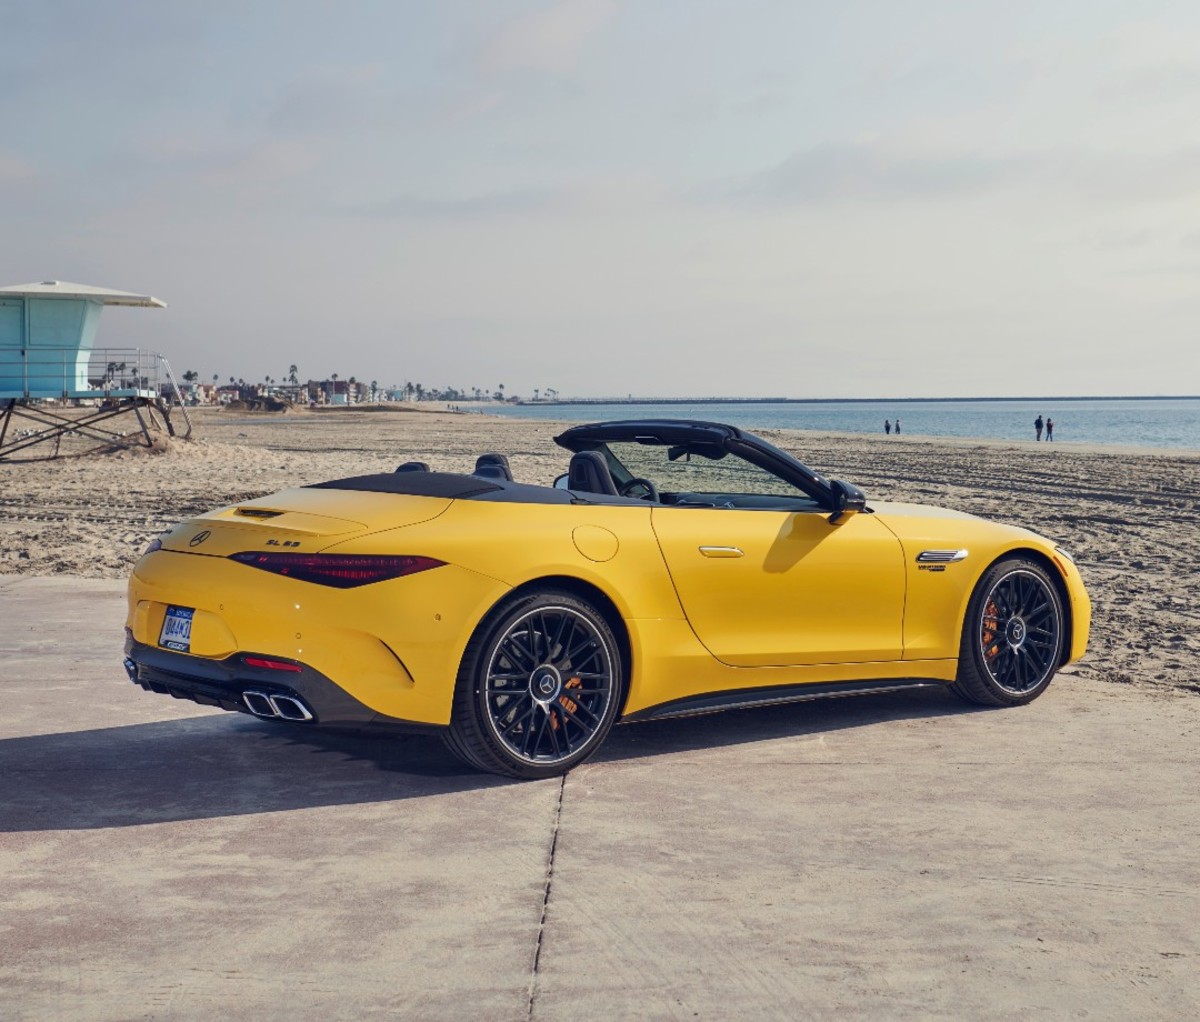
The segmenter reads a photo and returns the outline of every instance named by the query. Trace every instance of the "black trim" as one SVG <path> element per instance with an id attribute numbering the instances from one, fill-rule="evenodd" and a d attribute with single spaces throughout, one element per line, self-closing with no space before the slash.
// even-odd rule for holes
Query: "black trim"
<path id="1" fill-rule="evenodd" d="M 221 660 L 202 658 L 139 643 L 127 635 L 125 643 L 126 658 L 135 666 L 127 669 L 133 682 L 148 692 L 165 694 L 230 711 L 250 713 L 240 695 L 247 690 L 299 697 L 314 714 L 314 720 L 300 725 L 361 729 L 382 729 L 412 733 L 432 733 L 444 730 L 441 726 L 403 720 L 378 713 L 354 698 L 326 676 L 305 664 L 274 655 L 241 651 Z M 250 667 L 242 661 L 246 656 L 293 663 L 302 669 L 298 672 Z"/>
<path id="2" fill-rule="evenodd" d="M 748 708 L 792 703 L 831 697 L 890 692 L 915 688 L 947 686 L 948 682 L 930 679 L 912 678 L 802 684 L 733 690 L 719 693 L 699 695 L 671 701 L 636 711 L 621 718 L 625 723 L 669 717 L 697 715 L 738 708 Z"/>
<path id="3" fill-rule="evenodd" d="M 505 503 L 548 504 L 566 504 L 583 502 L 578 496 L 564 490 L 479 476 L 414 470 L 397 471 L 393 473 L 359 476 L 313 484 L 307 488 L 321 488 L 415 496 L 426 496 L 450 499 L 466 499 Z"/>
<path id="4" fill-rule="evenodd" d="M 497 488 L 486 493 L 480 494 L 472 498 L 480 501 L 506 503 L 546 504 L 568 504 L 580 502 L 572 493 L 550 487 L 512 482 L 501 482 Z"/>
<path id="5" fill-rule="evenodd" d="M 473 476 L 436 472 L 407 471 L 356 476 L 314 484 L 307 488 L 323 488 L 437 497 L 455 499 L 481 496 L 502 488 L 494 481 Z"/>

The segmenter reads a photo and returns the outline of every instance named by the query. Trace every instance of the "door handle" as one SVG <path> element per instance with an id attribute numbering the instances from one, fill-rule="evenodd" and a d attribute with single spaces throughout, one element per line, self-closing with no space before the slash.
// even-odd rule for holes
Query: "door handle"
<path id="1" fill-rule="evenodd" d="M 703 556 L 711 558 L 739 558 L 744 556 L 744 552 L 740 548 L 732 546 L 699 546 L 699 551 Z"/>

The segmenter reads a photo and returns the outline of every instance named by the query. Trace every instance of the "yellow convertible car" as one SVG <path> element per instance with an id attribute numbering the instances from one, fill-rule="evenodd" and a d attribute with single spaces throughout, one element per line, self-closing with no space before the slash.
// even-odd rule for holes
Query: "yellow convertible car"
<path id="1" fill-rule="evenodd" d="M 762 439 L 730 425 L 649 419 L 576 426 L 555 439 L 571 455 L 554 487 L 515 483 L 503 454 L 483 454 L 471 476 L 430 471 L 424 463 L 289 490 L 190 519 L 151 544 L 130 578 L 125 667 L 131 680 L 146 690 L 309 727 L 437 731 L 459 758 L 476 768 L 524 779 L 559 775 L 595 753 L 614 723 L 917 686 L 945 685 L 970 702 L 994 707 L 1027 703 L 1044 691 L 1059 667 L 1084 655 L 1091 607 L 1078 571 L 1066 551 L 1033 532 L 934 507 L 871 501 L 846 482 L 828 479 Z"/>

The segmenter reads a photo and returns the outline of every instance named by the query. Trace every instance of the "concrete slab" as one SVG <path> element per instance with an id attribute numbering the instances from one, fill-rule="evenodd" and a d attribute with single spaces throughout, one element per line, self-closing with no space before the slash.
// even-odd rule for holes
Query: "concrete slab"
<path id="1" fill-rule="evenodd" d="M 8 1020 L 249 1017 L 457 1019 L 768 1018 L 1179 1019 L 1200 1014 L 1200 813 L 1196 798 L 1200 699 L 1060 677 L 1042 699 L 1021 711 L 973 712 L 939 692 L 828 702 L 618 728 L 598 758 L 559 782 L 516 784 L 463 771 L 433 739 L 349 739 L 276 726 L 143 693 L 126 682 L 119 665 L 124 585 L 107 581 L 0 577 L 0 1018 Z"/>

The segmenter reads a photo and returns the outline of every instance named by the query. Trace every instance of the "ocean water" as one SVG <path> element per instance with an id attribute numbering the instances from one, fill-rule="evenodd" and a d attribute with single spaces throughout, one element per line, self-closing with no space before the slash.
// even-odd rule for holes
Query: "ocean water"
<path id="1" fill-rule="evenodd" d="M 1200 398 L 1124 399 L 1019 399 L 963 401 L 718 402 L 660 403 L 644 402 L 532 404 L 487 409 L 489 413 L 528 418 L 583 422 L 643 418 L 703 419 L 745 427 L 820 430 L 851 433 L 883 433 L 884 420 L 901 421 L 902 435 L 1029 440 L 1036 438 L 1033 423 L 1037 416 L 1054 419 L 1054 442 L 1200 450 Z"/>

